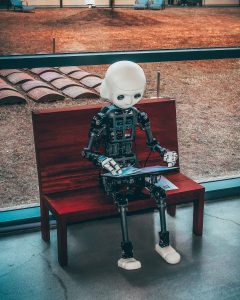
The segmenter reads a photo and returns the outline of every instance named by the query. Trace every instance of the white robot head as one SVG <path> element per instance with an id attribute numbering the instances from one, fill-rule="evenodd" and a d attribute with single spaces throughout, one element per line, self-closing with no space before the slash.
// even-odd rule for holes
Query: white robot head
<path id="1" fill-rule="evenodd" d="M 137 64 L 130 61 L 120 61 L 111 65 L 106 72 L 105 77 L 101 85 L 100 89 L 100 93 L 101 97 L 106 99 L 111 102 L 119 108 L 126 109 L 133 106 L 140 101 L 144 93 L 146 85 L 146 78 L 143 69 Z"/>

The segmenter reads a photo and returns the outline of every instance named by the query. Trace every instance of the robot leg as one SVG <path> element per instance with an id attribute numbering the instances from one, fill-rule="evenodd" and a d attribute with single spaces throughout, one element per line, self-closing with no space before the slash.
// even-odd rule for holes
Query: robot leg
<path id="1" fill-rule="evenodd" d="M 126 196 L 124 193 L 115 193 L 114 196 L 114 200 L 118 208 L 120 215 L 121 220 L 122 240 L 121 244 L 122 252 L 122 258 L 118 260 L 118 266 L 121 268 L 128 270 L 132 270 L 141 268 L 141 263 L 135 259 L 134 260 L 133 253 L 133 247 L 131 241 L 129 240 L 128 229 L 126 212 L 127 210 L 127 204 L 128 204 Z"/>
<path id="2" fill-rule="evenodd" d="M 155 244 L 155 249 L 159 254 L 167 263 L 172 264 L 176 264 L 180 262 L 180 256 L 175 250 L 169 243 L 169 231 L 167 231 L 166 222 L 166 194 L 164 190 L 160 187 L 155 185 L 156 184 L 147 183 L 147 186 L 149 189 L 152 197 L 155 199 L 158 211 L 159 211 L 160 219 L 161 230 L 159 233 L 159 244 Z"/>

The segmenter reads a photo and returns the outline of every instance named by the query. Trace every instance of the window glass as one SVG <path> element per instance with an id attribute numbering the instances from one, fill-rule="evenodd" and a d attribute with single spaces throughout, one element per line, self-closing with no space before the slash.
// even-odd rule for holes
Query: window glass
<path id="1" fill-rule="evenodd" d="M 157 97 L 157 72 L 160 72 L 160 97 L 176 98 L 179 151 L 181 171 L 188 176 L 196 180 L 215 179 L 221 177 L 233 177 L 239 175 L 240 165 L 239 132 L 240 118 L 239 103 L 240 87 L 238 83 L 240 59 L 226 59 L 222 60 L 192 61 L 140 64 L 144 70 L 147 78 L 147 88 L 145 94 L 146 98 Z M 26 100 L 26 104 L 1 105 L 0 110 L 0 204 L 1 209 L 23 205 L 31 205 L 39 203 L 38 194 L 38 188 L 31 120 L 31 110 L 87 104 L 103 102 L 98 97 L 76 96 L 76 91 L 73 86 L 63 89 L 62 85 L 66 84 L 66 79 L 79 83 L 79 79 L 69 76 L 79 74 L 76 67 L 75 72 L 69 73 L 71 69 L 54 67 L 52 71 L 44 72 L 45 76 L 38 75 L 29 69 L 20 70 L 41 83 L 50 85 L 47 89 L 50 94 L 54 91 L 63 97 L 57 101 L 41 103 L 44 92 L 37 93 L 40 100 L 33 101 L 34 94 L 29 94 L 23 90 L 23 84 L 26 90 L 27 83 L 12 84 L 6 77 L 1 76 L 2 80 L 16 89 Z M 103 78 L 108 66 L 102 65 L 100 66 L 84 66 L 80 68 L 89 73 L 97 75 Z M 48 83 L 46 75 L 48 72 L 62 75 Z M 88 91 L 98 93 L 98 88 L 89 87 Z M 92 84 L 94 80 L 84 81 L 84 84 Z M 99 78 L 93 76 L 99 86 Z M 52 96 L 46 98 L 53 100 Z"/>
<path id="2" fill-rule="evenodd" d="M 199 7 L 202 1 L 194 0 L 168 0 L 174 6 L 167 6 L 168 2 L 166 0 L 166 8 L 162 10 L 137 10 L 133 9 L 134 0 L 116 0 L 114 5 L 119 6 L 112 11 L 106 6 L 110 5 L 108 0 L 96 0 L 97 7 L 88 9 L 84 4 L 84 0 L 80 1 L 63 0 L 64 8 L 55 9 L 51 8 L 45 9 L 41 8 L 35 9 L 35 13 L 23 14 L 5 10 L 1 11 L 0 18 L 0 54 L 34 53 L 71 52 L 125 50 L 180 48 L 197 48 L 227 46 L 238 46 L 240 41 L 240 30 L 239 7 Z M 205 0 L 202 5 L 222 5 L 239 6 L 239 0 Z M 61 1 L 29 0 L 28 5 L 48 5 L 59 6 Z M 69 8 L 70 5 L 77 5 L 79 7 Z M 52 43 L 55 38 L 55 47 Z M 80 4 L 84 6 L 79 8 Z M 103 5 L 107 7 L 98 7 Z"/>

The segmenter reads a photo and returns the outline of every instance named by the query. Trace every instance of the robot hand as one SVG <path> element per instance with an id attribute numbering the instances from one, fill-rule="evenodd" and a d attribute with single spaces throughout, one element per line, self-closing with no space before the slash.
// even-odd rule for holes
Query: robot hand
<path id="1" fill-rule="evenodd" d="M 173 167 L 175 165 L 178 158 L 178 154 L 174 151 L 169 151 L 165 153 L 163 159 L 168 165 L 168 167 Z"/>
<path id="2" fill-rule="evenodd" d="M 114 175 L 121 174 L 122 172 L 121 168 L 120 167 L 114 160 L 114 159 L 107 157 L 103 157 L 100 162 L 101 166 L 108 171 L 109 171 Z"/>

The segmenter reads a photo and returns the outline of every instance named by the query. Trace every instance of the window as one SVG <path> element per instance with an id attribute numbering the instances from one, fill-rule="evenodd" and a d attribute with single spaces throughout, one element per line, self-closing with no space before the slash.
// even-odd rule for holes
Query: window
<path id="1" fill-rule="evenodd" d="M 157 12 L 161 18 L 153 17 L 151 11 L 138 11 L 120 8 L 115 10 L 118 17 L 109 19 L 108 10 L 100 9 L 93 10 L 79 9 L 47 10 L 41 9 L 25 18 L 20 14 L 16 15 L 5 11 L 1 12 L 0 19 L 5 26 L 1 26 L 0 35 L 3 42 L 0 47 L 0 54 L 53 52 L 53 36 L 56 42 L 56 52 L 81 52 L 92 51 L 92 54 L 59 54 L 47 57 L 43 55 L 33 56 L 33 67 L 62 64 L 74 65 L 88 72 L 103 77 L 108 65 L 98 65 L 98 63 L 127 59 L 140 62 L 146 74 L 148 82 L 145 97 L 156 97 L 156 75 L 159 70 L 161 76 L 160 97 L 176 98 L 179 139 L 179 150 L 181 158 L 181 167 L 185 174 L 197 180 L 239 176 L 239 138 L 238 134 L 239 124 L 239 72 L 239 48 L 233 48 L 229 55 L 233 59 L 203 60 L 197 61 L 193 60 L 183 61 L 190 58 L 196 58 L 194 51 L 179 51 L 174 48 L 221 46 L 233 46 L 239 44 L 239 21 L 236 8 L 197 9 L 188 7 L 181 10 L 171 9 Z M 1 209 L 23 205 L 38 204 L 37 180 L 30 111 L 35 108 L 44 108 L 60 106 L 79 105 L 100 100 L 94 98 L 90 100 L 80 96 L 77 100 L 63 92 L 61 88 L 55 87 L 43 77 L 30 70 L 30 57 L 22 57 L 20 61 L 17 56 L 10 57 L 0 56 L 0 66 L 15 68 L 49 86 L 65 98 L 56 102 L 42 103 L 34 101 L 22 88 L 22 83 L 9 82 L 8 78 L 1 74 L 0 78 L 26 98 L 26 104 L 18 105 L 4 105 L 0 107 L 0 189 Z M 162 51 L 141 52 L 125 56 L 125 52 L 102 54 L 97 51 L 122 50 L 151 50 L 151 48 L 173 48 L 172 50 L 156 54 Z M 205 52 L 200 49 L 197 56 L 203 58 L 217 57 L 214 49 Z M 88 19 L 87 14 L 102 14 L 100 20 Z M 60 75 L 77 82 L 78 78 L 73 78 L 56 69 Z M 188 18 L 188 22 L 179 22 L 178 15 Z M 24 25 L 28 17 L 32 20 L 31 27 Z M 226 16 L 229 23 L 221 22 L 221 17 Z M 44 15 L 39 25 L 38 13 Z M 219 56 L 228 57 L 226 53 Z M 210 25 L 215 22 L 214 27 Z M 83 12 L 86 16 L 82 17 Z M 14 41 L 13 36 L 17 37 Z"/>

